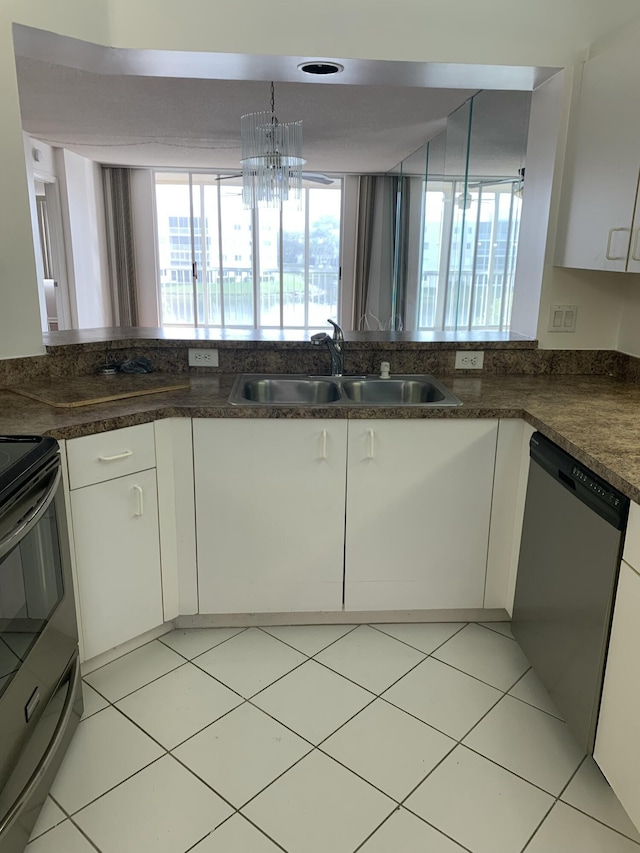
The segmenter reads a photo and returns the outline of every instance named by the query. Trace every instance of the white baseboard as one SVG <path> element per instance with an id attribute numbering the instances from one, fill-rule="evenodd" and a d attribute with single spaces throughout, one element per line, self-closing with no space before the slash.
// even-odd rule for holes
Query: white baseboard
<path id="1" fill-rule="evenodd" d="M 229 614 L 201 614 L 180 616 L 175 619 L 175 628 L 235 627 L 258 626 L 335 624 L 458 622 L 466 622 L 509 621 L 510 617 L 505 609 L 500 608 L 490 609 L 472 609 L 392 611 L 317 612 Z"/>
<path id="2" fill-rule="evenodd" d="M 81 662 L 81 673 L 84 676 L 122 656 L 142 646 L 173 630 L 174 626 L 174 622 L 167 622 L 131 640 L 90 659 Z"/>

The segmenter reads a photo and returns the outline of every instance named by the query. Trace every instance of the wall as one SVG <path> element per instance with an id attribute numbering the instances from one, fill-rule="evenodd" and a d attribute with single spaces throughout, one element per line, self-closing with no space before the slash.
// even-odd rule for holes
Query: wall
<path id="1" fill-rule="evenodd" d="M 109 285 L 108 258 L 105 240 L 104 203 L 101 167 L 97 163 L 65 149 L 58 149 L 56 153 L 58 174 L 60 179 L 62 213 L 66 226 L 66 247 L 73 320 L 75 328 L 94 328 L 112 325 L 112 311 Z"/>
<path id="2" fill-rule="evenodd" d="M 293 15 L 290 0 L 247 0 L 243 3 L 212 3 L 208 0 L 183 0 L 177 14 L 174 0 L 109 0 L 112 42 L 120 47 L 180 49 L 265 54 L 288 54 L 381 59 L 492 64 L 564 66 L 581 56 L 585 48 L 604 33 L 638 15 L 637 0 L 566 0 L 490 0 L 479 3 L 475 0 L 397 0 L 393 5 L 369 0 L 325 0 L 321 4 L 300 0 Z"/>
<path id="3" fill-rule="evenodd" d="M 640 274 L 629 274 L 619 277 L 625 280 L 620 284 L 621 300 L 621 318 L 618 342 L 618 349 L 623 352 L 640 358 Z"/>
<path id="4" fill-rule="evenodd" d="M 184 0 L 178 8 L 171 0 L 55 0 L 4 0 L 0 5 L 0 151 L 3 163 L 0 196 L 0 358 L 42 353 L 36 276 L 11 29 L 12 21 L 94 42 L 122 47 L 288 54 L 294 51 L 306 55 L 495 64 L 570 65 L 582 56 L 589 45 L 605 33 L 638 15 L 636 0 L 614 0 L 604 5 L 600 0 L 502 0 L 460 0 L 456 3 L 397 0 L 390 15 L 388 5 L 362 0 L 327 0 L 321 5 L 303 2 L 292 16 L 289 0 L 275 0 L 271 3 L 249 0 L 242 4 L 213 4 L 208 0 Z"/>

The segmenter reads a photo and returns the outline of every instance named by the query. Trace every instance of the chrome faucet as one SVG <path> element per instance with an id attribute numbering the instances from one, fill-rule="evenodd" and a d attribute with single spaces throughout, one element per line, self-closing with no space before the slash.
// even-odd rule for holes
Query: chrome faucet
<path id="1" fill-rule="evenodd" d="M 334 327 L 333 336 L 323 332 L 312 335 L 310 339 L 313 345 L 319 346 L 325 343 L 328 348 L 331 358 L 331 375 L 336 376 L 342 376 L 344 368 L 344 357 L 343 350 L 344 336 L 341 327 L 329 318 L 328 322 Z"/>

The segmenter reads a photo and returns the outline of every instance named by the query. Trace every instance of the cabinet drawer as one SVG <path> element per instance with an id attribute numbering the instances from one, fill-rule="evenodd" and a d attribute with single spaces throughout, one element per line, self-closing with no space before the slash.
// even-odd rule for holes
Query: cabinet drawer
<path id="1" fill-rule="evenodd" d="M 74 489 L 102 482 L 133 473 L 155 467 L 155 448 L 153 424 L 149 423 L 74 439 L 67 442 L 70 488 Z"/>

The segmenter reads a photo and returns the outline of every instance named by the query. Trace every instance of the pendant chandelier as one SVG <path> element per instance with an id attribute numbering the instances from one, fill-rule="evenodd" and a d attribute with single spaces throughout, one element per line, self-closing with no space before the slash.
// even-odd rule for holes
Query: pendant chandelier
<path id="1" fill-rule="evenodd" d="M 241 126 L 243 201 L 245 208 L 271 207 L 280 208 L 283 202 L 293 198 L 300 204 L 302 187 L 302 167 L 306 161 L 302 156 L 302 121 L 283 123 L 278 121 L 275 111 L 274 83 L 271 82 L 271 110 L 241 116 Z"/>

